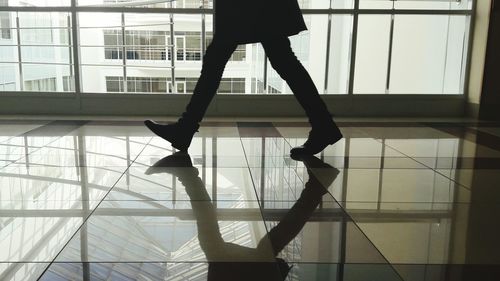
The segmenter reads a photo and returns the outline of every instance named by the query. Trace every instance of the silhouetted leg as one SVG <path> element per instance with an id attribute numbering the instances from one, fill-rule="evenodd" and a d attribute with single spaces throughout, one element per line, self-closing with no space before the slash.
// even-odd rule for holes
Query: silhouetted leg
<path id="1" fill-rule="evenodd" d="M 271 229 L 266 237 L 270 239 L 273 249 L 275 255 L 282 251 L 285 246 L 298 235 L 306 223 L 320 203 L 324 194 L 327 192 L 325 188 L 316 181 L 310 181 L 306 183 L 305 188 L 302 192 L 300 197 L 292 207 L 276 226 Z M 263 243 L 264 239 L 262 239 L 259 246 Z"/>
<path id="2" fill-rule="evenodd" d="M 190 101 L 182 115 L 180 122 L 186 121 L 190 123 L 194 123 L 198 124 L 202 120 L 205 113 L 219 86 L 223 73 L 225 67 L 232 54 L 236 48 L 238 44 L 224 40 L 220 40 L 216 36 L 207 48 L 204 58 L 200 77 L 199 78 Z"/>
<path id="3" fill-rule="evenodd" d="M 286 36 L 266 40 L 262 42 L 265 52 L 268 57 L 273 68 L 275 69 L 282 79 L 286 81 L 294 95 L 305 111 L 313 128 L 317 127 L 321 128 L 325 126 L 335 126 L 330 114 L 325 104 L 321 98 L 317 89 L 312 79 L 307 71 L 302 64 L 297 58 L 291 48 L 290 41 Z"/>
<path id="4" fill-rule="evenodd" d="M 287 83 L 293 92 L 294 95 L 305 111 L 312 128 L 306 141 L 302 146 L 291 148 L 291 155 L 314 155 L 324 150 L 327 146 L 335 143 L 343 137 L 339 129 L 333 120 L 331 115 L 328 110 L 326 105 L 321 98 L 318 91 L 309 74 L 297 58 L 291 49 L 290 40 L 284 36 L 266 40 L 262 42 L 263 46 L 272 66 L 277 72 Z"/>

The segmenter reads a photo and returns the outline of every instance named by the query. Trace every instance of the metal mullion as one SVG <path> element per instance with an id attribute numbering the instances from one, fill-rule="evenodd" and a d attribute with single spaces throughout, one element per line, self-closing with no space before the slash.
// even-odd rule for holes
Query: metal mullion
<path id="1" fill-rule="evenodd" d="M 201 57 L 202 63 L 203 61 L 204 54 L 206 50 L 206 16 L 203 12 L 201 15 L 202 18 L 200 19 L 202 20 L 201 25 L 202 23 L 201 30 L 201 53 L 202 51 Z"/>
<path id="2" fill-rule="evenodd" d="M 446 35 L 445 46 L 444 67 L 443 69 L 441 94 L 444 94 L 445 92 L 446 77 L 446 73 L 448 65 L 448 53 L 449 45 L 450 29 L 451 19 L 451 15 L 448 16 L 448 17 L 446 29 L 447 30 Z"/>
<path id="3" fill-rule="evenodd" d="M 121 28 L 121 26 L 117 25 L 108 25 L 106 26 L 88 26 L 80 27 L 80 29 L 101 29 L 108 28 L 106 29 L 115 28 Z M 128 25 L 128 27 L 143 27 L 162 26 L 170 26 L 171 24 L 169 21 L 168 23 L 154 24 L 140 24 Z M 147 14 L 146 12 L 145 14 Z"/>
<path id="4" fill-rule="evenodd" d="M 59 6 L 49 7 L 31 6 L 27 7 L 21 6 L 3 6 L 1 7 L 0 8 L 0 12 L 71 12 L 71 7 L 63 7 Z"/>
<path id="5" fill-rule="evenodd" d="M 67 45 L 69 52 L 69 65 L 70 65 L 69 69 L 70 73 L 69 78 L 74 77 L 74 69 L 73 71 L 74 65 L 73 50 L 71 44 L 68 47 Z M 72 35 L 72 29 L 71 31 L 68 27 L 68 32 L 67 34 L 69 43 L 71 43 Z M 71 26 L 71 18 L 68 14 L 67 19 L 67 25 L 70 26 Z M 68 87 L 68 88 L 71 93 L 71 87 Z M 63 78 L 63 84 L 66 84 L 64 80 Z M 64 87 L 63 85 L 63 89 L 64 91 Z"/>
<path id="6" fill-rule="evenodd" d="M 472 13 L 469 17 L 469 27 L 467 37 L 468 41 L 467 46 L 467 52 L 465 62 L 465 72 L 461 80 L 464 80 L 463 85 L 461 82 L 462 90 L 463 94 L 467 99 L 469 95 L 469 89 L 471 69 L 472 51 L 474 34 L 475 22 L 477 7 L 477 0 L 473 0 L 472 7 Z"/>
<path id="7" fill-rule="evenodd" d="M 78 7 L 77 10 L 81 12 L 87 12 L 110 13 L 146 13 L 153 14 L 157 13 L 172 14 L 200 14 L 200 12 L 209 13 L 213 13 L 212 9 L 187 8 L 154 8 L 132 7 L 126 7 L 128 8 L 120 7 Z"/>
<path id="8" fill-rule="evenodd" d="M 386 81 L 385 94 L 389 94 L 391 78 L 392 63 L 392 59 L 393 43 L 394 33 L 395 15 L 391 15 L 390 31 L 389 38 L 388 58 L 387 70 L 386 75 Z"/>
<path id="9" fill-rule="evenodd" d="M 76 7 L 0 7 L 0 12 L 4 11 L 7 12 L 70 12 L 74 10 L 78 12 L 118 13 L 137 13 L 152 14 L 157 13 L 180 14 L 198 14 L 202 13 L 207 14 L 214 14 L 214 9 L 202 8 L 153 8 L 131 7 L 126 8 L 122 7 L 85 7 L 80 6 Z M 364 9 L 360 10 L 356 7 L 353 9 L 303 9 L 301 10 L 303 14 L 351 14 L 355 13 L 366 14 L 420 14 L 441 15 L 445 14 L 466 15 L 471 15 L 474 9 L 451 10 L 412 9 L 402 9 L 398 10 L 386 9 Z M 357 1 L 355 0 L 355 6 Z"/>
<path id="10" fill-rule="evenodd" d="M 353 91 L 354 85 L 355 67 L 356 59 L 357 37 L 358 30 L 359 12 L 359 1 L 361 0 L 354 0 L 354 5 L 353 24 L 352 29 L 351 46 L 350 63 L 349 82 L 347 95 L 353 95 L 354 89 Z"/>
<path id="11" fill-rule="evenodd" d="M 72 45 L 71 44 L 67 45 L 63 45 L 45 44 L 24 44 L 21 46 L 26 47 L 62 47 L 70 47 L 71 49 Z M 14 47 L 17 45 L 13 44 L 0 44 L 0 47 Z M 69 29 L 68 31 L 70 32 Z"/>
<path id="12" fill-rule="evenodd" d="M 175 64 L 176 58 L 175 33 L 173 23 L 174 25 L 174 16 L 172 12 L 169 16 L 170 20 L 170 40 L 171 48 L 170 46 L 171 54 L 171 77 L 172 83 L 171 81 L 172 93 L 176 94 L 177 90 L 175 78 Z M 173 2 L 170 2 L 171 8 Z"/>
<path id="13" fill-rule="evenodd" d="M 418 10 L 402 9 L 398 10 L 388 9 L 367 9 L 363 10 L 354 11 L 355 13 L 357 12 L 360 14 L 373 14 L 377 15 L 381 14 L 381 15 L 385 14 L 404 15 L 469 15 L 473 12 L 470 10 L 424 10 L 426 9 Z"/>
<path id="14" fill-rule="evenodd" d="M 76 9 L 75 11 L 76 1 L 78 0 L 71 0 L 71 26 L 68 26 L 68 28 L 71 28 L 71 36 L 69 39 L 72 46 L 72 55 L 73 62 L 72 66 L 74 73 L 73 78 L 74 76 L 74 90 L 76 94 L 78 103 L 80 109 L 82 108 L 81 95 L 82 90 L 81 87 L 81 70 L 79 52 L 79 40 L 78 21 L 78 17 Z"/>
<path id="15" fill-rule="evenodd" d="M 68 65 L 72 65 L 68 63 L 61 63 L 43 62 L 22 62 L 23 64 L 28 65 L 63 65 L 67 66 Z M 20 63 L 19 61 L 1 61 L 0 64 L 7 64 Z"/>
<path id="16" fill-rule="evenodd" d="M 332 14 L 328 14 L 327 36 L 326 56 L 325 74 L 324 89 L 323 93 L 326 94 L 328 89 L 328 79 L 329 71 L 330 61 L 331 35 L 331 34 Z M 332 2 L 331 0 L 330 3 L 330 7 L 331 9 Z"/>
<path id="17" fill-rule="evenodd" d="M 16 27 L 17 44 L 18 62 L 19 69 L 20 91 L 23 91 L 24 89 L 24 78 L 22 62 L 21 42 L 21 39 L 19 26 L 19 16 L 20 15 L 16 14 Z"/>
<path id="18" fill-rule="evenodd" d="M 46 27 L 42 26 L 40 27 L 21 27 L 18 29 L 23 30 L 47 30 L 45 29 L 54 30 L 65 29 L 69 29 L 69 27 L 56 26 L 52 27 Z M 15 28 L 1 28 L 4 29 L 17 29 Z"/>
<path id="19" fill-rule="evenodd" d="M 122 59 L 123 79 L 123 89 L 124 93 L 128 93 L 127 73 L 127 69 L 126 64 L 127 66 L 126 49 L 126 38 L 125 31 L 126 33 L 125 26 L 125 13 L 121 12 L 121 18 L 122 44 Z"/>
<path id="20" fill-rule="evenodd" d="M 264 89 L 263 90 L 263 94 L 267 94 L 268 90 L 268 72 L 267 59 L 267 55 L 265 51 L 264 52 L 264 57 L 263 76 L 264 79 L 263 84 Z M 257 86 L 256 89 L 258 92 Z"/>

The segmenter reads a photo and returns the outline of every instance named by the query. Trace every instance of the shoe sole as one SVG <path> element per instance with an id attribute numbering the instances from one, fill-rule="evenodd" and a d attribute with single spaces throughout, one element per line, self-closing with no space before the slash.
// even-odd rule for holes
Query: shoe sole
<path id="1" fill-rule="evenodd" d="M 308 151 L 304 149 L 299 150 L 294 152 L 294 151 L 293 147 L 292 150 L 290 152 L 291 158 L 295 160 L 300 160 L 300 157 L 303 156 L 307 156 L 314 155 L 321 152 L 322 151 L 327 147 L 336 143 L 342 139 L 343 139 L 343 135 L 341 135 L 341 136 L 331 141 L 322 149 L 318 151 Z"/>
<path id="2" fill-rule="evenodd" d="M 147 128 L 155 134 L 168 142 L 176 149 L 182 152 L 187 152 L 187 151 L 189 147 L 184 144 L 181 144 L 173 142 L 168 139 L 160 133 L 156 131 L 155 126 L 155 124 L 148 120 L 144 121 L 144 123 Z"/>

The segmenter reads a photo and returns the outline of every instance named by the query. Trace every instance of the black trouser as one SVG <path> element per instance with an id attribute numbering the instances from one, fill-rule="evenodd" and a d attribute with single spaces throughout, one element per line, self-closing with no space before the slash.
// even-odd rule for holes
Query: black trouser
<path id="1" fill-rule="evenodd" d="M 273 67 L 277 72 L 288 84 L 296 98 L 305 111 L 312 126 L 320 128 L 327 126 L 334 125 L 330 114 L 325 104 L 322 100 L 309 74 L 295 55 L 291 48 L 290 41 L 286 36 L 266 40 L 261 43 L 270 62 Z M 190 123 L 200 123 L 208 107 L 218 88 L 227 62 L 238 45 L 223 39 L 221 41 L 216 35 L 212 42 L 208 47 L 206 51 L 200 76 L 192 97 L 181 119 Z"/>

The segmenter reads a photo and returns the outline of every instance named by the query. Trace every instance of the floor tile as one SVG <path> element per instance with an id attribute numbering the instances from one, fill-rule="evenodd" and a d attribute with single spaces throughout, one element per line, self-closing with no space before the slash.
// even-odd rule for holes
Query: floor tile
<path id="1" fill-rule="evenodd" d="M 202 155 L 210 156 L 244 156 L 243 150 L 241 146 L 241 141 L 239 137 L 214 138 L 210 137 L 203 138 L 195 135 L 189 149 L 189 154 L 192 156 L 204 156 Z M 154 137 L 146 148 L 141 152 L 141 156 L 153 156 L 164 157 L 170 155 L 176 151 L 168 142 L 158 137 Z"/>
<path id="2" fill-rule="evenodd" d="M 53 263 L 40 280 L 63 280 L 129 280 L 209 280 L 208 275 L 217 280 L 232 280 L 236 278 L 240 280 L 283 280 L 283 278 L 273 278 L 272 274 L 277 270 L 269 264 L 251 263 L 218 263 L 219 267 L 209 268 L 209 263 L 85 263 Z M 312 280 L 327 281 L 401 281 L 400 277 L 396 274 L 391 266 L 378 264 L 325 264 L 289 263 L 290 269 L 287 280 L 308 281 Z M 217 275 L 220 271 L 224 276 Z M 270 270 L 274 272 L 270 274 Z"/>
<path id="3" fill-rule="evenodd" d="M 0 280 L 11 281 L 33 281 L 38 280 L 50 263 L 0 263 Z"/>
<path id="4" fill-rule="evenodd" d="M 126 168 L 86 167 L 57 167 L 16 165 L 12 164 L 0 170 L 0 201 L 6 200 L 10 201 L 21 200 L 47 200 L 51 201 L 58 200 L 99 200 L 103 199 L 105 194 L 111 189 L 121 176 Z"/>
<path id="5" fill-rule="evenodd" d="M 241 263 L 235 262 L 215 263 L 205 263 L 88 263 L 84 264 L 80 263 L 54 263 L 40 280 L 130 280 L 250 280 L 264 280 L 275 281 L 284 280 L 280 276 L 279 266 L 275 263 Z"/>
<path id="6" fill-rule="evenodd" d="M 437 281 L 458 280 L 471 281 L 479 279 L 487 281 L 496 281 L 500 275 L 500 266 L 496 265 L 469 265 L 441 264 L 442 265 L 431 264 L 419 265 L 397 264 L 392 265 L 404 279 L 406 281 Z"/>
<path id="7" fill-rule="evenodd" d="M 45 214 L 45 216 L 35 217 L 23 216 L 25 217 L 0 217 L 0 224 L 2 227 L 0 231 L 0 248 L 3 249 L 0 253 L 0 262 L 49 262 L 53 260 L 82 224 L 89 212 L 78 210 L 78 212 L 72 212 L 72 215 L 67 216 L 60 210 L 58 211 L 64 214 L 58 215 L 57 213 Z"/>
<path id="8" fill-rule="evenodd" d="M 292 268 L 289 274 L 291 280 L 295 280 L 306 281 L 310 280 L 325 281 L 403 281 L 403 280 L 390 264 L 364 264 L 342 263 L 333 264 L 321 263 L 292 263 Z"/>
<path id="9" fill-rule="evenodd" d="M 328 189 L 338 202 L 370 202 L 374 203 L 381 202 L 432 203 L 470 202 L 470 190 L 457 183 L 445 175 L 429 169 L 343 169 L 339 178 L 342 180 L 337 180 L 330 185 Z M 312 172 L 318 177 L 322 177 L 327 176 L 328 172 L 323 169 L 315 168 L 311 168 Z M 456 194 L 460 194 L 459 198 Z"/>
<path id="10" fill-rule="evenodd" d="M 116 184 L 113 189 L 106 198 L 106 200 L 188 200 L 189 198 L 183 185 L 179 178 L 182 173 L 196 173 L 194 174 L 189 174 L 190 178 L 199 178 L 203 184 L 203 188 L 207 189 L 213 200 L 257 200 L 256 194 L 248 168 L 192 168 L 180 168 L 176 169 L 177 176 L 164 172 L 162 167 L 156 171 L 161 173 L 149 175 L 145 174 L 151 166 L 138 165 L 134 164 L 126 171 L 124 175 Z"/>
<path id="11" fill-rule="evenodd" d="M 489 223 L 485 217 L 498 213 L 500 209 L 500 204 L 417 204 L 394 203 L 381 205 L 379 209 L 367 208 L 363 211 L 359 205 L 352 209 L 348 207 L 347 211 L 359 227 L 387 259 L 394 264 L 434 264 L 438 265 L 445 264 L 467 264 L 476 265 L 481 264 L 500 265 L 500 259 L 498 255 L 500 245 L 497 241 L 500 230 L 496 223 Z"/>
<path id="12" fill-rule="evenodd" d="M 247 202 L 235 201 L 230 208 L 217 208 L 209 201 L 191 201 L 191 207 L 183 209 L 172 209 L 150 205 L 135 210 L 134 216 L 126 211 L 128 203 L 104 201 L 57 258 L 57 262 L 192 262 L 225 262 L 229 261 L 264 262 L 273 261 L 274 257 L 270 244 L 266 237 L 266 229 L 255 202 Z M 207 192 L 193 189 L 192 193 L 198 193 L 202 195 Z M 109 213 L 110 209 L 114 214 Z"/>

